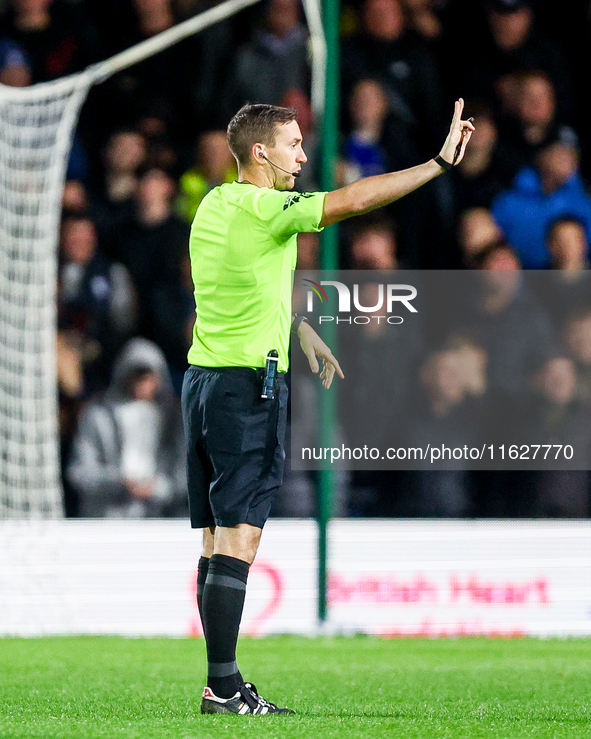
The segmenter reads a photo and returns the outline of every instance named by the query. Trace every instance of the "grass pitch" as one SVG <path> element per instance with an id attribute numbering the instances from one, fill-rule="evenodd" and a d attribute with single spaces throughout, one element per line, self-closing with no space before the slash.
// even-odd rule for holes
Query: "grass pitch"
<path id="1" fill-rule="evenodd" d="M 238 658 L 243 672 L 272 701 L 295 708 L 296 717 L 200 716 L 199 706 L 204 677 L 205 652 L 203 640 L 133 639 L 98 637 L 34 639 L 0 639 L 0 735 L 1 739 L 251 739 L 338 739 L 394 737 L 398 739 L 506 739 L 515 737 L 568 738 L 591 737 L 591 640 L 489 640 L 474 638 L 455 640 L 384 640 L 365 638 L 308 639 L 287 637 L 240 641 Z"/>

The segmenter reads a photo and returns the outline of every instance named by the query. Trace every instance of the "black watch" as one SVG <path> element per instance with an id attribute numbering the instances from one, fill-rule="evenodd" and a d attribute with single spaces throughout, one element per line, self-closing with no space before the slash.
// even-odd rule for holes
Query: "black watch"
<path id="1" fill-rule="evenodd" d="M 301 323 L 308 320 L 306 316 L 300 314 L 294 313 L 294 319 L 291 325 L 291 333 L 296 335 Z"/>
<path id="2" fill-rule="evenodd" d="M 454 169 L 454 164 L 450 163 L 445 160 L 439 155 L 434 158 L 434 161 L 446 171 L 450 171 Z"/>

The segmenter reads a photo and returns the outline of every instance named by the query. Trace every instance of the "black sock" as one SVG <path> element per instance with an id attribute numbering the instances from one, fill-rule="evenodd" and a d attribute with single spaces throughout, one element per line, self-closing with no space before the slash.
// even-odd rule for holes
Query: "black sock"
<path id="1" fill-rule="evenodd" d="M 202 626 L 203 624 L 203 611 L 202 607 L 203 601 L 203 590 L 206 580 L 209 568 L 210 558 L 201 556 L 198 563 L 197 584 L 197 603 Z"/>
<path id="2" fill-rule="evenodd" d="M 201 556 L 198 563 L 197 586 L 197 603 L 201 621 L 204 632 L 205 633 L 203 617 L 203 592 L 209 568 L 210 558 Z M 238 683 L 243 684 L 244 682 L 243 677 L 238 669 L 237 675 Z"/>
<path id="3" fill-rule="evenodd" d="M 201 599 L 202 616 L 207 647 L 208 661 L 208 685 L 219 698 L 228 698 L 234 696 L 242 681 L 236 662 L 236 646 L 244 602 L 249 568 L 249 564 L 241 560 L 224 555 L 215 554 L 210 558 L 207 576 Z"/>

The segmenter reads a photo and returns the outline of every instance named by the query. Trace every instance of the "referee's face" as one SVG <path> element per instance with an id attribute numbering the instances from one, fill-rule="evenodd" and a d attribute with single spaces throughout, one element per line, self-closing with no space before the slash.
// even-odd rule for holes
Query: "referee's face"
<path id="1" fill-rule="evenodd" d="M 303 163 L 307 161 L 302 145 L 302 134 L 296 120 L 288 123 L 276 126 L 275 146 L 268 148 L 268 158 L 285 172 L 275 168 L 276 177 L 275 190 L 291 190 L 295 184 L 295 178 L 291 173 L 299 172 Z"/>

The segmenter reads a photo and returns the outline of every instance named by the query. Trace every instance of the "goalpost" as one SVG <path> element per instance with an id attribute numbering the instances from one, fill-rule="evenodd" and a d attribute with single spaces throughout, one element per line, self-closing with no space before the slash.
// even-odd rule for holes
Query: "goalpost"
<path id="1" fill-rule="evenodd" d="M 57 248 L 62 192 L 72 137 L 80 109 L 92 85 L 249 6 L 260 0 L 228 0 L 76 75 L 26 88 L 0 87 L 0 519 L 55 519 L 64 516 L 59 470 L 58 427 L 56 379 L 56 314 Z M 318 126 L 322 120 L 324 104 L 326 51 L 319 0 L 302 0 L 309 29 L 312 60 L 312 107 Z"/>

